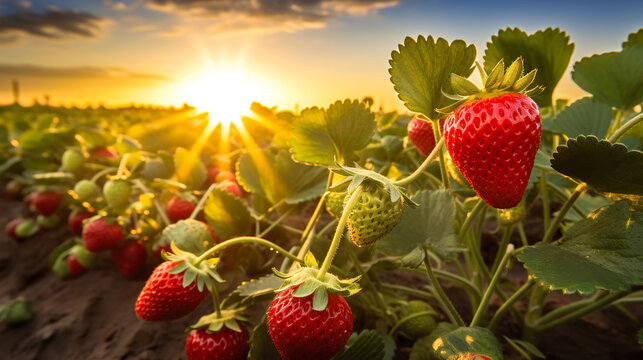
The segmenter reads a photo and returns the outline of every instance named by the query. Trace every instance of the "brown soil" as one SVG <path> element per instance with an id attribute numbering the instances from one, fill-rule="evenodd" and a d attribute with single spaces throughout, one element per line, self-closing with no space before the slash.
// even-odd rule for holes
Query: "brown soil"
<path id="1" fill-rule="evenodd" d="M 137 319 L 134 310 L 135 299 L 152 269 L 153 263 L 135 279 L 127 280 L 121 277 L 107 254 L 102 256 L 96 267 L 79 278 L 63 281 L 55 277 L 48 267 L 47 260 L 49 252 L 70 235 L 64 226 L 56 230 L 41 233 L 20 243 L 8 238 L 3 231 L 0 239 L 0 303 L 19 296 L 24 296 L 29 300 L 34 317 L 29 323 L 14 327 L 0 326 L 0 359 L 13 359 L 184 359 L 185 327 L 194 322 L 202 315 L 211 312 L 211 302 L 205 301 L 199 309 L 186 318 L 172 322 L 152 323 Z M 612 308 L 594 314 L 576 322 L 556 329 L 543 337 L 540 348 L 550 359 L 643 359 L 640 345 L 636 344 L 636 333 L 640 325 L 632 322 Z M 21 214 L 21 203 L 0 200 L 0 227 Z M 425 282 L 424 277 L 404 272 L 394 272 L 382 276 L 383 280 L 414 286 Z M 447 286 L 447 291 L 463 314 L 471 314 L 468 302 L 461 291 Z M 510 321 L 505 321 L 500 329 L 510 337 L 519 338 L 519 328 Z M 574 297 L 555 294 L 546 309 L 571 301 Z M 515 283 L 524 278 L 524 272 L 519 266 L 511 274 Z M 639 317 L 643 319 L 643 306 L 627 307 Z M 265 307 L 259 306 L 252 316 L 255 324 Z M 519 359 L 518 354 L 506 347 L 507 359 Z M 238 275 L 234 279 L 227 278 L 232 285 L 241 280 Z M 497 301 L 490 304 L 490 311 L 496 311 Z"/>

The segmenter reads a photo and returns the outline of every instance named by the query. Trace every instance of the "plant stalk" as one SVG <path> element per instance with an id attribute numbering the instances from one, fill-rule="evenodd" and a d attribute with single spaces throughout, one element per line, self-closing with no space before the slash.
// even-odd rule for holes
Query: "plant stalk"
<path id="1" fill-rule="evenodd" d="M 629 292 L 619 292 L 607 296 L 584 307 L 564 316 L 545 324 L 539 325 L 534 329 L 538 332 L 546 331 L 552 328 L 578 319 L 609 304 L 627 295 Z"/>
<path id="2" fill-rule="evenodd" d="M 517 301 L 525 295 L 531 287 L 535 284 L 534 278 L 530 279 L 508 299 L 503 304 L 496 312 L 492 318 L 490 322 L 488 327 L 491 331 L 495 331 L 500 321 L 504 315 L 513 305 Z"/>
<path id="3" fill-rule="evenodd" d="M 444 143 L 444 139 L 442 138 L 437 142 L 435 147 L 432 152 L 431 152 L 417 169 L 411 174 L 405 178 L 400 179 L 394 182 L 395 185 L 403 186 L 408 184 L 412 182 L 416 178 L 421 175 L 435 157 L 440 153 L 441 153 L 441 149 Z"/>
<path id="4" fill-rule="evenodd" d="M 425 254 L 424 263 L 427 273 L 429 279 L 438 296 L 437 299 L 440 302 L 441 306 L 451 321 L 453 323 L 459 326 L 465 326 L 465 324 L 461 317 L 449 299 L 441 286 L 438 281 L 433 272 L 429 261 L 430 257 L 427 248 L 424 249 Z"/>
<path id="5" fill-rule="evenodd" d="M 630 120 L 624 124 L 614 131 L 614 132 L 608 139 L 611 143 L 615 143 L 616 142 L 630 129 L 635 126 L 642 121 L 643 121 L 643 112 L 641 112 Z"/>
<path id="6" fill-rule="evenodd" d="M 568 199 L 560 210 L 547 230 L 547 231 L 543 238 L 543 242 L 547 243 L 551 242 L 556 231 L 562 222 L 565 216 L 575 202 L 586 190 L 587 186 L 583 182 L 576 187 L 574 192 Z"/>
<path id="7" fill-rule="evenodd" d="M 492 293 L 493 293 L 495 287 L 500 278 L 506 264 L 513 252 L 514 248 L 512 244 L 509 244 L 504 255 L 489 284 L 484 294 L 476 312 L 469 326 L 472 327 L 477 326 L 481 320 L 483 316 Z"/>

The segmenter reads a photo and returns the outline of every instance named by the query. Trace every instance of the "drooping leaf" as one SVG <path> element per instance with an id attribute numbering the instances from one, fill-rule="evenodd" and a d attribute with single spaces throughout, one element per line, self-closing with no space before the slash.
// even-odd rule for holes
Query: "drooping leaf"
<path id="1" fill-rule="evenodd" d="M 445 190 L 432 191 L 424 190 L 415 194 L 412 199 L 420 205 L 416 208 L 406 208 L 398 225 L 383 239 L 377 242 L 376 247 L 390 256 L 402 256 L 410 253 L 418 247 L 425 247 L 432 252 L 445 259 L 451 258 L 457 250 L 457 239 L 454 226 L 455 208 L 453 197 Z"/>
<path id="2" fill-rule="evenodd" d="M 624 48 L 629 46 L 642 45 L 643 45 L 643 28 L 641 28 L 635 33 L 629 33 L 627 41 L 623 42 L 622 47 Z"/>
<path id="3" fill-rule="evenodd" d="M 393 357 L 396 343 L 387 336 L 379 333 L 373 330 L 364 330 L 358 334 L 359 333 L 353 333 L 349 339 L 345 347 L 331 359 L 335 360 L 391 360 Z"/>
<path id="4" fill-rule="evenodd" d="M 643 195 L 643 152 L 639 151 L 629 150 L 623 144 L 612 144 L 605 140 L 599 141 L 595 136 L 578 136 L 577 138 L 568 140 L 567 144 L 559 146 L 553 156 L 551 164 L 554 169 L 563 174 L 588 184 L 598 191 L 611 193 Z"/>
<path id="5" fill-rule="evenodd" d="M 630 109 L 643 101 L 643 45 L 625 47 L 621 52 L 610 52 L 583 58 L 574 65 L 571 75 L 573 80 L 583 89 L 593 95 L 597 100 L 621 109 Z"/>
<path id="6" fill-rule="evenodd" d="M 436 338 L 431 345 L 431 349 L 433 353 L 433 359 L 448 360 L 453 359 L 466 354 L 472 354 L 485 356 L 491 360 L 503 360 L 502 349 L 500 344 L 492 332 L 486 328 L 474 327 L 461 327 Z"/>
<path id="7" fill-rule="evenodd" d="M 553 290 L 562 290 L 570 292 L 590 293 L 597 289 L 616 291 L 628 290 L 630 286 L 643 284 L 643 218 L 643 212 L 630 212 L 627 201 L 619 201 L 596 212 L 571 227 L 564 235 L 559 246 L 546 243 L 541 243 L 525 248 L 518 257 L 534 277 Z"/>
<path id="8" fill-rule="evenodd" d="M 356 100 L 352 101 L 348 100 L 342 101 L 337 101 L 326 109 L 314 107 L 302 110 L 301 115 L 294 121 L 290 143 L 292 155 L 296 161 L 308 164 L 327 166 L 333 166 L 336 158 L 341 161 L 351 159 L 354 151 L 364 148 L 368 143 L 377 128 L 374 115 L 365 104 Z"/>
<path id="9" fill-rule="evenodd" d="M 538 68 L 534 84 L 545 86 L 544 91 L 533 98 L 540 107 L 552 106 L 552 96 L 556 86 L 565 72 L 570 61 L 574 48 L 574 44 L 569 42 L 570 38 L 563 30 L 548 28 L 529 35 L 518 28 L 508 28 L 497 33 L 487 45 L 484 56 L 484 68 L 486 72 L 490 72 L 500 59 L 504 59 L 505 64 L 510 64 L 521 55 L 524 62 L 524 72 L 527 73 Z"/>
<path id="10" fill-rule="evenodd" d="M 208 199 L 204 210 L 207 222 L 214 230 L 220 240 L 226 239 L 247 234 L 253 221 L 247 206 L 243 201 L 225 190 L 220 188 L 215 188 L 210 195 Z"/>
<path id="11" fill-rule="evenodd" d="M 450 45 L 446 39 L 438 38 L 436 42 L 431 35 L 427 38 L 420 36 L 416 39 L 408 37 L 404 40 L 404 44 L 399 45 L 398 50 L 391 53 L 390 67 L 389 72 L 391 81 L 399 97 L 410 111 L 422 114 L 432 120 L 437 120 L 442 116 L 434 110 L 451 104 L 455 101 L 444 96 L 442 92 L 453 93 L 450 83 L 451 74 L 454 73 L 466 78 L 471 75 L 476 54 L 475 46 L 466 44 L 463 40 L 455 40 Z"/>
<path id="12" fill-rule="evenodd" d="M 612 117 L 612 110 L 611 106 L 595 100 L 594 98 L 586 97 L 573 103 L 560 112 L 554 122 L 555 126 L 564 134 L 569 138 L 574 138 L 580 135 L 593 135 L 600 139 L 606 136 Z"/>
<path id="13" fill-rule="evenodd" d="M 321 196 L 325 190 L 328 174 L 328 170 L 324 168 L 308 166 L 303 164 L 295 163 L 286 150 L 281 150 L 275 154 L 267 150 L 256 150 L 242 155 L 238 163 L 237 173 L 240 184 L 248 191 L 258 194 L 266 198 L 274 205 L 282 201 L 288 204 L 295 204 Z"/>

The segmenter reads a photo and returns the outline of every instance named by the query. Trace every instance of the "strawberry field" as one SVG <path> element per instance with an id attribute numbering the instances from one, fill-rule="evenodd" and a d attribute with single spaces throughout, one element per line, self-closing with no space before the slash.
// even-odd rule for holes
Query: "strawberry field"
<path id="1" fill-rule="evenodd" d="M 0 353 L 8 359 L 337 359 L 488 360 L 511 359 L 640 359 L 643 354 L 643 151 L 643 28 L 624 39 L 620 50 L 571 61 L 575 45 L 565 31 L 550 28 L 530 34 L 514 27 L 493 34 L 485 45 L 445 39 L 439 34 L 406 38 L 391 52 L 387 77 L 407 110 L 387 113 L 373 106 L 373 98 L 347 99 L 291 111 L 252 102 L 249 115 L 226 122 L 191 107 L 75 108 L 13 105 L 0 107 L 0 176 L 4 189 L 0 262 Z M 572 102 L 554 97 L 554 90 L 570 66 L 572 81 L 588 95 Z"/>

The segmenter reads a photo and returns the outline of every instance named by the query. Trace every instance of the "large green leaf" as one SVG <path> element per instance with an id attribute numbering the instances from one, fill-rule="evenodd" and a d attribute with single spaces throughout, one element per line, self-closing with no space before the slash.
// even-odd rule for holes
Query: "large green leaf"
<path id="1" fill-rule="evenodd" d="M 508 28 L 497 33 L 487 45 L 484 56 L 484 69 L 488 74 L 500 60 L 504 59 L 504 64 L 511 64 L 518 56 L 523 56 L 525 73 L 538 69 L 534 84 L 545 86 L 544 91 L 533 99 L 541 106 L 551 106 L 554 89 L 567 69 L 574 49 L 574 44 L 569 42 L 570 38 L 563 30 L 550 28 L 528 35 L 518 28 Z"/>
<path id="2" fill-rule="evenodd" d="M 293 162 L 287 150 L 280 150 L 275 154 L 268 150 L 255 150 L 241 156 L 237 166 L 237 176 L 240 183 L 246 190 L 263 196 L 273 204 L 284 202 L 288 204 L 294 204 L 313 199 L 324 193 L 326 187 L 328 172 L 325 168 L 309 166 Z"/>
<path id="3" fill-rule="evenodd" d="M 564 134 L 569 138 L 574 138 L 580 135 L 593 135 L 600 139 L 606 136 L 612 117 L 612 109 L 610 105 L 597 101 L 593 98 L 588 97 L 578 100 L 560 112 L 554 122 L 555 126 Z"/>
<path id="4" fill-rule="evenodd" d="M 630 46 L 641 45 L 643 45 L 643 28 L 641 28 L 635 33 L 630 33 L 628 36 L 628 40 L 622 43 L 623 48 Z"/>
<path id="5" fill-rule="evenodd" d="M 604 289 L 612 291 L 627 291 L 631 285 L 643 285 L 643 216 L 643 212 L 630 212 L 628 201 L 619 201 L 592 214 L 585 219 L 577 223 L 566 232 L 561 240 L 562 244 L 558 246 L 546 243 L 541 243 L 525 248 L 518 257 L 534 277 L 553 290 L 563 290 L 570 292 L 590 293 L 597 289 Z"/>
<path id="6" fill-rule="evenodd" d="M 613 193 L 643 195 L 643 152 L 639 151 L 629 150 L 623 144 L 612 144 L 604 139 L 600 141 L 594 136 L 581 136 L 568 140 L 567 144 L 559 146 L 553 156 L 551 164 L 554 169 L 563 174 L 586 183 L 599 191 Z"/>
<path id="7" fill-rule="evenodd" d="M 221 188 L 215 188 L 210 195 L 208 199 L 204 210 L 208 224 L 212 227 L 220 239 L 226 239 L 247 234 L 253 221 L 249 211 L 245 202 Z"/>
<path id="8" fill-rule="evenodd" d="M 191 189 L 200 189 L 207 178 L 207 171 L 204 165 L 198 156 L 183 148 L 177 148 L 174 157 L 174 163 L 176 176 L 178 181 L 186 185 Z"/>
<path id="9" fill-rule="evenodd" d="M 427 38 L 420 36 L 416 39 L 407 36 L 403 45 L 399 45 L 398 50 L 391 53 L 390 67 L 389 72 L 390 78 L 399 97 L 408 109 L 414 112 L 424 114 L 428 119 L 436 120 L 442 116 L 434 110 L 444 107 L 454 102 L 443 95 L 442 91 L 451 93 L 450 77 L 452 73 L 467 77 L 471 75 L 476 55 L 475 46 L 466 44 L 463 40 L 455 40 L 450 45 L 446 39 L 438 38 L 436 42 L 431 35 Z"/>
<path id="10" fill-rule="evenodd" d="M 406 208 L 398 225 L 383 239 L 377 242 L 377 248 L 389 255 L 396 256 L 406 255 L 419 247 L 425 247 L 442 258 L 447 259 L 452 257 L 457 250 L 457 239 L 454 226 L 455 208 L 453 197 L 445 190 L 438 190 L 434 191 L 422 190 L 414 195 L 412 199 L 420 205 L 416 208 Z"/>
<path id="11" fill-rule="evenodd" d="M 345 347 L 331 359 L 335 360 L 392 360 L 395 352 L 395 342 L 390 338 L 373 330 L 364 330 L 358 334 L 354 332 L 349 339 Z"/>
<path id="12" fill-rule="evenodd" d="M 326 109 L 314 107 L 302 110 L 300 117 L 295 119 L 292 129 L 292 137 L 290 144 L 294 160 L 309 164 L 327 166 L 335 166 L 335 158 L 341 161 L 351 159 L 354 151 L 360 150 L 368 144 L 376 129 L 374 115 L 365 104 L 356 100 L 351 101 L 347 99 L 343 102 L 337 101 Z"/>
<path id="13" fill-rule="evenodd" d="M 457 359 L 466 354 L 472 354 L 485 356 L 491 360 L 499 360 L 503 358 L 501 345 L 491 331 L 485 328 L 473 327 L 461 327 L 440 336 L 431 343 L 430 348 L 426 344 L 420 348 L 427 350 L 432 351 L 433 355 L 432 359 L 448 360 Z M 412 359 L 428 359 L 425 357 L 411 356 Z M 431 337 L 427 337 L 419 340 L 426 343 Z"/>
<path id="14" fill-rule="evenodd" d="M 630 109 L 643 101 L 643 45 L 627 46 L 620 52 L 610 52 L 583 58 L 574 65 L 571 75 L 573 80 L 583 89 L 592 94 L 598 100 L 621 109 Z"/>

